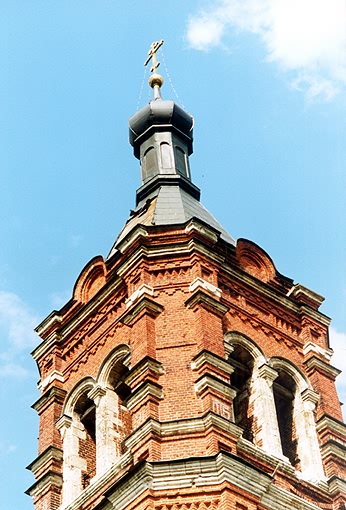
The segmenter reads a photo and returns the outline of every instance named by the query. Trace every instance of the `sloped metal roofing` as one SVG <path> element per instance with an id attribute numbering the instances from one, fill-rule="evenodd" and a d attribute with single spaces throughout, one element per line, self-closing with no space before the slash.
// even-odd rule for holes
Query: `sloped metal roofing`
<path id="1" fill-rule="evenodd" d="M 138 225 L 149 226 L 181 225 L 186 223 L 193 218 L 198 219 L 214 228 L 219 232 L 222 239 L 235 246 L 236 242 L 227 231 L 201 203 L 179 186 L 175 185 L 166 185 L 158 188 L 150 195 L 140 202 L 131 215 L 115 242 L 108 256 L 109 259 L 117 250 L 119 245 L 132 230 Z"/>

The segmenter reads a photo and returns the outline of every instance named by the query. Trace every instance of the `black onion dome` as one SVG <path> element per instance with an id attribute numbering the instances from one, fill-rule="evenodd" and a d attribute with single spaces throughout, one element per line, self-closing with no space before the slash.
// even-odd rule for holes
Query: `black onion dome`
<path id="1" fill-rule="evenodd" d="M 173 100 L 166 100 L 158 99 L 151 101 L 129 119 L 129 139 L 131 144 L 134 148 L 135 156 L 139 158 L 139 144 L 143 142 L 146 137 L 150 136 L 152 129 L 159 131 L 161 127 L 167 130 L 173 129 L 186 136 L 188 143 L 188 155 L 192 154 L 192 145 L 193 117 L 179 106 Z"/>

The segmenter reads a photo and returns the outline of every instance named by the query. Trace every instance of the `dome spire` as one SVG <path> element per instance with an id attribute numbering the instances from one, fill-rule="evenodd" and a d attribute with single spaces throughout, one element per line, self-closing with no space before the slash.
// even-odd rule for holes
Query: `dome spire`
<path id="1" fill-rule="evenodd" d="M 156 72 L 160 64 L 160 63 L 157 59 L 156 53 L 160 47 L 164 44 L 164 40 L 161 39 L 160 41 L 153 42 L 148 53 L 148 57 L 143 65 L 146 66 L 152 59 L 152 66 L 150 70 L 152 74 L 150 76 L 149 81 L 149 85 L 153 88 L 154 99 L 160 99 L 161 97 L 160 93 L 160 89 L 164 81 L 162 76 Z"/>

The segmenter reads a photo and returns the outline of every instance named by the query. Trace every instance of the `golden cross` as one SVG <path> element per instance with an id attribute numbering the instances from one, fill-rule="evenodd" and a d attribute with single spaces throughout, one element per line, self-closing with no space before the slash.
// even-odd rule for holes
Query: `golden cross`
<path id="1" fill-rule="evenodd" d="M 163 45 L 164 41 L 164 40 L 160 39 L 162 40 L 158 41 L 152 43 L 149 51 L 148 54 L 149 55 L 144 64 L 146 66 L 152 58 L 152 64 L 153 64 L 150 70 L 152 73 L 156 73 L 157 69 L 160 64 L 161 63 L 157 61 L 156 54 L 159 48 Z"/>

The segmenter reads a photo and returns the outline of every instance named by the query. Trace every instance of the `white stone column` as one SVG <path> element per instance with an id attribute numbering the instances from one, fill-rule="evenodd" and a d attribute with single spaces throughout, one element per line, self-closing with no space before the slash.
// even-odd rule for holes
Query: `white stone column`
<path id="1" fill-rule="evenodd" d="M 263 449 L 268 453 L 287 460 L 283 455 L 280 436 L 272 385 L 278 374 L 275 370 L 268 365 L 265 364 L 259 367 L 254 367 L 251 383 L 251 391 L 249 404 L 253 406 L 254 412 L 254 416 L 257 421 L 258 430 L 255 437 L 255 444 L 261 444 Z"/>
<path id="2" fill-rule="evenodd" d="M 114 464 L 119 456 L 117 445 L 118 437 L 117 427 L 118 425 L 118 397 L 114 391 L 108 388 L 103 388 L 97 385 L 87 396 L 95 401 L 96 409 L 96 477 L 101 476 Z"/>
<path id="3" fill-rule="evenodd" d="M 86 461 L 79 456 L 79 439 L 85 439 L 86 435 L 84 427 L 78 418 L 74 418 L 64 415 L 58 421 L 56 425 L 60 432 L 63 442 L 63 485 L 62 508 L 66 507 L 82 492 L 81 475 L 82 471 L 86 469 Z"/>
<path id="4" fill-rule="evenodd" d="M 302 476 L 309 480 L 321 480 L 325 478 L 314 418 L 314 410 L 319 397 L 313 390 L 306 389 L 301 393 L 297 390 L 294 401 L 294 418 L 297 440 L 297 453 L 300 460 Z"/>

